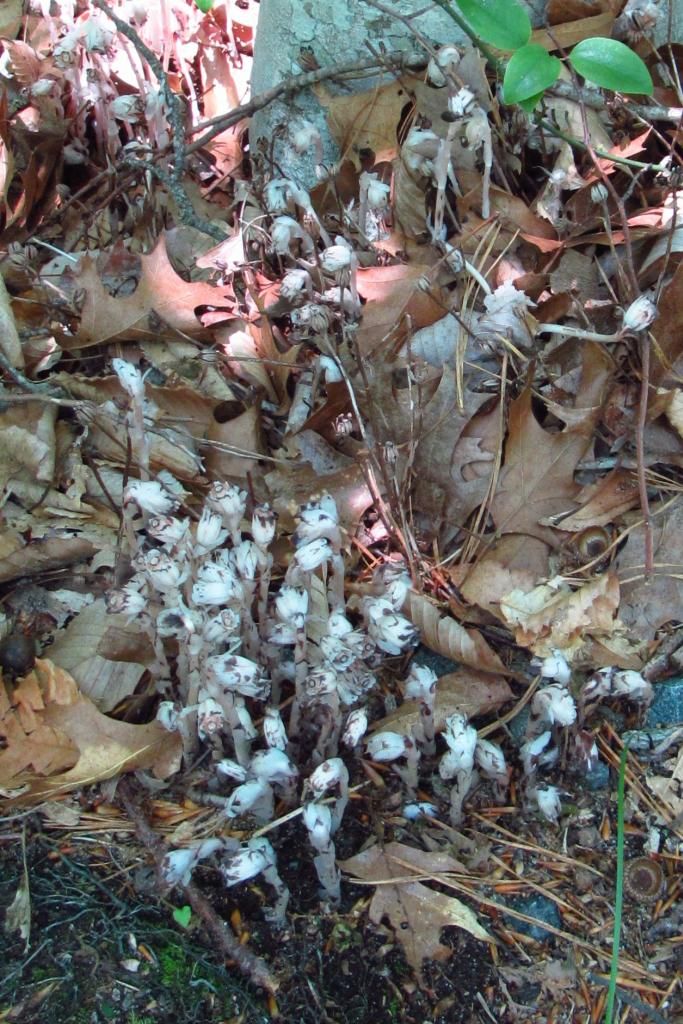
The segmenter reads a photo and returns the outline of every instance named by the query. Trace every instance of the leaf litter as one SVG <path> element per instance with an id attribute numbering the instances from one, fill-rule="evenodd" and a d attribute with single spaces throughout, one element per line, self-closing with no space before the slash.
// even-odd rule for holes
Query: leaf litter
<path id="1" fill-rule="evenodd" d="M 0 545 L 4 645 L 28 635 L 43 656 L 21 674 L 2 656 L 0 783 L 6 813 L 41 801 L 102 800 L 120 825 L 115 779 L 136 771 L 141 794 L 160 793 L 150 816 L 156 830 L 190 847 L 212 835 L 258 841 L 258 823 L 247 814 L 229 824 L 199 793 L 201 777 L 181 755 L 180 736 L 157 723 L 159 665 L 182 661 L 180 625 L 159 646 L 124 616 L 105 613 L 104 596 L 132 577 L 130 538 L 143 536 L 151 515 L 132 521 L 124 498 L 131 481 L 156 481 L 195 522 L 208 487 L 217 480 L 245 487 L 252 505 L 271 503 L 283 530 L 272 555 L 274 580 L 287 574 L 299 506 L 325 491 L 336 499 L 350 607 L 358 618 L 380 568 L 401 560 L 411 584 L 396 608 L 437 668 L 431 695 L 405 684 L 411 654 L 394 655 L 369 706 L 371 735 L 399 736 L 396 759 L 349 755 L 354 813 L 339 849 L 346 903 L 328 907 L 329 955 L 349 914 L 353 878 L 377 886 L 366 907 L 370 926 L 401 948 L 421 985 L 399 985 L 403 1019 L 413 1020 L 438 962 L 443 986 L 450 968 L 443 928 L 465 930 L 499 971 L 482 985 L 502 1020 L 527 1019 L 519 1001 L 529 983 L 570 998 L 588 1020 L 600 1019 L 608 970 L 615 816 L 608 789 L 589 792 L 584 776 L 618 760 L 622 732 L 631 730 L 628 856 L 663 865 L 667 885 L 646 928 L 647 971 L 627 934 L 620 964 L 620 993 L 635 991 L 652 1018 L 681 994 L 672 936 L 680 919 L 681 719 L 650 726 L 645 691 L 628 673 L 654 685 L 655 699 L 681 671 L 680 471 L 682 463 L 679 183 L 664 167 L 681 142 L 667 122 L 648 132 L 629 101 L 598 111 L 563 95 L 549 95 L 544 128 L 500 106 L 476 52 L 466 50 L 459 70 L 474 99 L 452 132 L 440 115 L 453 88 L 412 73 L 361 97 L 317 91 L 346 161 L 309 194 L 256 157 L 245 161 L 246 116 L 183 152 L 177 178 L 156 174 L 151 152 L 169 153 L 176 129 L 167 92 L 150 86 L 144 49 L 125 40 L 100 7 L 75 16 L 65 3 L 46 19 L 20 16 L 7 4 L 3 43 L 9 75 L 0 124 L 4 206 L 0 324 L 4 382 L 0 415 L 3 536 Z M 184 93 L 194 132 L 247 95 L 255 13 L 231 24 L 176 0 L 133 24 L 140 42 L 174 65 L 174 88 Z M 616 7 L 598 1 L 553 8 L 553 39 L 569 44 L 592 35 L 594 17 L 609 31 Z M 522 927 L 532 894 L 559 908 L 554 931 L 563 961 Z M 115 357 L 144 372 L 144 396 L 138 406 L 112 368 Z M 622 326 L 641 293 L 656 304 L 656 320 L 635 333 Z M 597 160 L 548 129 L 548 123 L 608 154 Z M 661 168 L 630 180 L 623 160 L 635 157 Z M 477 765 L 458 746 L 474 718 Z M 491 182 L 482 134 L 497 133 Z M 681 101 L 663 77 L 657 98 L 666 106 Z M 458 874 L 463 902 L 443 888 L 448 871 Z M 276 847 L 289 819 L 285 807 L 269 833 Z M 624 908 L 634 929 L 643 919 L 634 895 Z M 606 695 L 599 704 L 584 698 L 598 682 Z M 402 125 L 407 95 L 414 98 L 410 124 Z M 230 753 L 203 739 L 211 759 Z M 412 783 L 411 744 L 422 754 Z M 511 950 L 529 945 L 535 965 Z M 28 942 L 25 908 L 16 927 Z M 506 771 L 492 769 L 499 749 Z"/>

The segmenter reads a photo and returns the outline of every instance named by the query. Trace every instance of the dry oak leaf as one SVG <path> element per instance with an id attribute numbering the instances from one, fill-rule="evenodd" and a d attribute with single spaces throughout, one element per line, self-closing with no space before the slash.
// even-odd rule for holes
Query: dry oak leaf
<path id="1" fill-rule="evenodd" d="M 75 280 L 76 287 L 85 293 L 79 328 L 75 335 L 60 334 L 59 341 L 63 348 L 72 350 L 112 341 L 119 338 L 139 340 L 157 340 L 165 325 L 173 334 L 196 336 L 205 330 L 196 312 L 201 307 L 208 307 L 224 311 L 224 320 L 231 317 L 236 306 L 231 288 L 214 286 L 207 283 L 185 281 L 175 272 L 168 257 L 163 235 L 151 253 L 141 256 L 141 275 L 137 288 L 132 294 L 121 297 L 113 297 L 103 285 L 94 260 L 87 255 L 82 258 Z"/>
<path id="2" fill-rule="evenodd" d="M 680 497 L 667 509 L 651 509 L 654 562 L 654 571 L 651 580 L 646 580 L 644 576 L 645 548 L 645 529 L 639 524 L 629 533 L 627 541 L 617 558 L 617 570 L 622 581 L 620 617 L 625 624 L 633 629 L 640 639 L 651 640 L 661 626 L 670 621 L 678 621 L 682 618 L 683 598 L 683 501 Z"/>
<path id="3" fill-rule="evenodd" d="M 591 447 L 593 430 L 599 418 L 612 366 L 610 355 L 598 346 L 589 344 L 584 347 L 581 378 L 575 406 L 568 408 L 552 403 L 552 413 L 572 423 L 562 431 L 553 434 L 542 428 L 533 412 L 531 388 L 527 388 L 510 406 L 509 425 L 502 470 L 491 506 L 491 513 L 499 534 L 515 533 L 531 535 L 554 546 L 558 542 L 555 532 L 541 523 L 571 509 L 580 490 L 574 479 L 575 466 Z"/>
<path id="4" fill-rule="evenodd" d="M 339 862 L 339 866 L 364 884 L 375 884 L 377 888 L 369 906 L 369 917 L 373 923 L 380 924 L 384 916 L 388 918 L 411 966 L 421 976 L 424 959 L 446 961 L 454 951 L 440 942 L 441 929 L 450 925 L 462 928 L 478 939 L 488 942 L 494 941 L 478 921 L 472 910 L 460 901 L 430 888 L 417 879 L 432 875 L 437 882 L 443 873 L 464 871 L 463 866 L 448 854 L 439 852 L 424 852 L 392 841 L 383 847 L 376 845 L 351 858 Z"/>
<path id="5" fill-rule="evenodd" d="M 437 733 L 444 730 L 446 719 L 453 713 L 460 712 L 470 718 L 494 711 L 514 697 L 507 681 L 501 677 L 469 669 L 462 669 L 439 677 L 436 683 L 435 693 L 434 724 Z M 420 709 L 418 701 L 406 700 L 403 704 L 384 718 L 371 724 L 370 731 L 387 730 L 410 736 L 420 718 Z"/>
<path id="6" fill-rule="evenodd" d="M 12 798 L 13 805 L 30 804 L 86 784 L 91 784 L 114 776 L 124 771 L 151 769 L 157 778 L 165 778 L 179 769 L 183 746 L 178 735 L 167 732 L 156 721 L 143 725 L 132 725 L 109 718 L 98 711 L 92 703 L 80 694 L 73 679 L 47 659 L 37 661 L 33 672 L 23 679 L 10 698 L 5 686 L 0 689 L 0 735 L 6 748 L 0 752 L 0 786 L 4 789 L 25 787 L 24 792 Z"/>
<path id="7" fill-rule="evenodd" d="M 516 643 L 531 649 L 537 656 L 546 657 L 556 650 L 561 651 L 569 661 L 588 643 L 590 634 L 610 634 L 615 627 L 615 617 L 619 604 L 619 583 L 615 572 L 605 572 L 574 591 L 559 578 L 536 587 L 529 591 L 513 590 L 501 600 L 500 607 L 504 620 L 514 629 Z"/>
<path id="8" fill-rule="evenodd" d="M 529 591 L 548 576 L 549 546 L 543 542 L 527 535 L 507 534 L 493 544 L 467 573 L 459 585 L 462 594 L 466 601 L 483 609 L 502 620 L 499 604 L 501 599 L 511 591 L 516 590 Z"/>
<path id="9" fill-rule="evenodd" d="M 502 675 L 510 675 L 497 655 L 477 630 L 467 629 L 450 616 L 444 613 L 437 604 L 424 595 L 411 591 L 407 598 L 402 611 L 419 630 L 424 645 L 435 652 L 481 672 Z"/>

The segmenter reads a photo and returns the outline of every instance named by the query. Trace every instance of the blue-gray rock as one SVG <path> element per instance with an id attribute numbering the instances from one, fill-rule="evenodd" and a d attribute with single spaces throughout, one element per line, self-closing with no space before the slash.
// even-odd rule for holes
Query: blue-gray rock
<path id="1" fill-rule="evenodd" d="M 553 934 L 541 925 L 546 924 L 558 929 L 562 927 L 561 917 L 556 905 L 553 901 L 540 894 L 534 894 L 533 896 L 521 898 L 514 901 L 509 901 L 508 905 L 513 909 L 537 920 L 540 924 L 530 924 L 509 915 L 504 915 L 505 921 L 511 928 L 536 940 L 542 942 L 553 937 Z"/>
<path id="2" fill-rule="evenodd" d="M 654 699 L 649 709 L 645 723 L 647 727 L 654 727 L 661 726 L 668 727 L 683 724 L 683 677 L 679 677 L 654 684 Z"/>

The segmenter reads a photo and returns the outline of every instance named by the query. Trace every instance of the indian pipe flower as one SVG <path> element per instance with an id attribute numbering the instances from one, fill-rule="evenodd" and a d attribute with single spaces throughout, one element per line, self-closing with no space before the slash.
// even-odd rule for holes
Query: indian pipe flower
<path id="1" fill-rule="evenodd" d="M 239 529 L 242 519 L 246 511 L 247 499 L 247 493 L 232 485 L 216 481 L 210 487 L 206 500 L 209 507 L 221 515 L 224 523 L 230 532 L 234 544 L 236 535 L 238 543 L 240 539 Z"/>
<path id="2" fill-rule="evenodd" d="M 200 557 L 221 546 L 227 538 L 228 530 L 224 528 L 221 514 L 205 506 L 195 529 L 195 542 L 193 553 L 195 557 Z"/>
<path id="3" fill-rule="evenodd" d="M 350 749 L 355 748 L 359 743 L 367 731 L 368 723 L 367 711 L 363 708 L 357 708 L 350 712 L 346 720 L 345 726 L 341 738 L 341 742 Z"/>
<path id="4" fill-rule="evenodd" d="M 187 534 L 190 523 L 189 518 L 181 520 L 171 516 L 153 516 L 146 525 L 147 533 L 165 546 L 174 547 L 180 543 Z"/>
<path id="5" fill-rule="evenodd" d="M 198 606 L 217 606 L 231 602 L 240 602 L 242 598 L 242 588 L 235 575 L 226 567 L 213 562 L 206 562 L 198 567 L 195 574 L 196 581 L 192 589 L 192 602 Z"/>
<path id="6" fill-rule="evenodd" d="M 575 722 L 577 712 L 573 697 L 566 688 L 558 684 L 551 684 L 536 692 L 531 702 L 531 714 L 537 718 L 551 725 L 569 726 Z"/>
<path id="7" fill-rule="evenodd" d="M 278 708 L 268 705 L 264 711 L 263 729 L 264 737 L 269 748 L 281 750 L 285 750 L 287 746 L 288 740 L 286 729 Z"/>
<path id="8" fill-rule="evenodd" d="M 156 590 L 162 593 L 178 589 L 187 578 L 189 573 L 188 567 L 180 564 L 163 551 L 154 549 L 146 553 L 142 562 L 145 573 Z"/>
<path id="9" fill-rule="evenodd" d="M 208 678 L 216 681 L 221 686 L 229 690 L 235 691 L 243 696 L 259 699 L 264 699 L 270 686 L 262 677 L 259 665 L 243 657 L 233 654 L 207 657 L 205 667 Z"/>
<path id="10" fill-rule="evenodd" d="M 419 632 L 409 620 L 395 611 L 392 604 L 384 599 L 366 599 L 363 603 L 363 612 L 366 620 L 368 633 L 382 651 L 391 655 L 398 655 L 419 642 Z"/>
<path id="11" fill-rule="evenodd" d="M 545 787 L 537 787 L 530 792 L 534 798 L 539 809 L 544 817 L 556 824 L 558 821 L 561 810 L 561 805 L 559 791 L 555 786 L 549 786 Z"/>
<path id="12" fill-rule="evenodd" d="M 254 542 L 261 549 L 265 550 L 271 543 L 275 537 L 277 516 L 268 503 L 266 503 L 255 506 L 252 514 L 251 531 Z"/>
<path id="13" fill-rule="evenodd" d="M 123 502 L 124 506 L 134 502 L 139 509 L 152 515 L 163 516 L 173 512 L 177 509 L 180 503 L 178 499 L 168 492 L 159 481 L 154 480 L 144 481 L 134 480 L 129 483 L 123 493 Z"/>

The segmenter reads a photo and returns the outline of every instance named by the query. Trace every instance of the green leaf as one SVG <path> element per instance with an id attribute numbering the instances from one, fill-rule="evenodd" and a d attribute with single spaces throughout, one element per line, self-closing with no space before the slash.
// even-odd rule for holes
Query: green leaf
<path id="1" fill-rule="evenodd" d="M 513 51 L 527 44 L 531 34 L 531 24 L 526 10 L 513 0 L 456 0 L 458 7 L 474 32 L 485 42 L 504 50 Z"/>
<path id="2" fill-rule="evenodd" d="M 204 13 L 208 13 L 213 7 L 213 0 L 194 0 L 195 3 L 199 10 Z"/>
<path id="3" fill-rule="evenodd" d="M 175 908 L 172 915 L 175 922 L 182 928 L 188 928 L 192 913 L 190 906 L 184 905 L 183 907 Z"/>
<path id="4" fill-rule="evenodd" d="M 545 94 L 545 90 L 544 90 L 527 99 L 519 101 L 518 106 L 526 112 L 530 114 L 534 111 L 538 103 Z"/>
<path id="5" fill-rule="evenodd" d="M 616 40 L 596 37 L 583 40 L 574 47 L 569 58 L 576 72 L 600 87 L 620 92 L 650 95 L 653 91 L 653 84 L 648 68 L 639 56 L 627 46 Z"/>
<path id="6" fill-rule="evenodd" d="M 503 81 L 503 97 L 506 104 L 520 103 L 534 97 L 555 83 L 560 73 L 561 63 L 557 57 L 552 56 L 539 44 L 528 44 L 517 50 L 508 62 Z"/>

